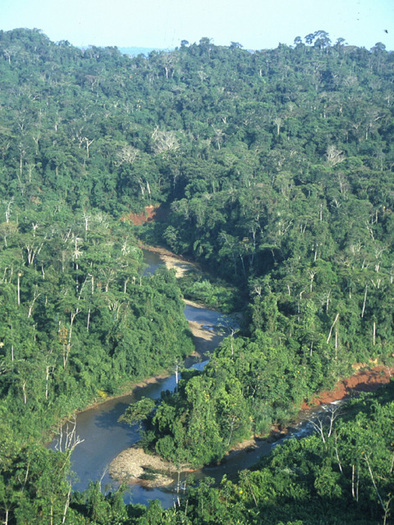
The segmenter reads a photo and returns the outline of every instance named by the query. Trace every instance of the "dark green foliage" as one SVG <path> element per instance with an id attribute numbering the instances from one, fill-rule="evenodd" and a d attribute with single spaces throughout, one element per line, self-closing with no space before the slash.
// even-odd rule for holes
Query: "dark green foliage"
<path id="1" fill-rule="evenodd" d="M 7 234 L 1 245 L 0 264 L 2 279 L 0 290 L 0 428 L 0 515 L 5 523 L 60 523 L 67 514 L 67 523 L 83 523 L 82 519 L 70 509 L 69 450 L 64 456 L 46 449 L 39 443 L 60 420 L 102 396 L 121 392 L 122 387 L 166 369 L 192 351 L 193 347 L 183 312 L 183 303 L 174 275 L 163 268 L 152 276 L 142 277 L 142 253 L 128 227 L 97 211 L 72 216 L 44 207 L 36 211 L 14 209 L 20 216 L 18 224 L 9 222 L 4 229 Z M 112 507 L 116 504 L 102 495 L 99 489 L 91 489 L 91 507 L 88 514 L 91 523 L 119 523 L 119 513 Z"/>
<path id="2" fill-rule="evenodd" d="M 112 393 L 125 382 L 148 376 L 157 371 L 172 365 L 176 359 L 190 353 L 192 346 L 183 314 L 183 306 L 174 276 L 163 269 L 151 277 L 141 277 L 142 256 L 126 226 L 111 224 L 103 215 L 76 216 L 76 223 L 56 222 L 57 217 L 47 218 L 36 216 L 36 222 L 32 225 L 27 218 L 20 222 L 2 249 L 1 269 L 3 281 L 0 297 L 2 374 L 0 378 L 1 397 L 12 405 L 10 416 L 23 425 L 23 419 L 31 410 L 42 418 L 42 411 L 50 415 L 55 408 L 58 414 L 67 414 L 72 406 L 80 408 L 101 391 Z M 67 405 L 59 406 L 61 398 Z"/>
<path id="3" fill-rule="evenodd" d="M 189 462 L 196 466 L 220 461 L 232 445 L 255 434 L 259 435 L 268 433 L 273 424 L 287 425 L 296 414 L 303 399 L 313 392 L 309 387 L 311 372 L 301 361 L 290 345 L 273 345 L 272 341 L 260 332 L 252 340 L 230 337 L 215 351 L 203 372 L 186 373 L 180 382 L 178 393 L 164 396 L 149 422 L 144 442 L 145 446 L 154 446 L 158 453 L 174 461 Z"/>
<path id="4" fill-rule="evenodd" d="M 132 424 L 138 421 L 140 422 L 146 419 L 153 410 L 155 405 L 155 401 L 149 398 L 143 397 L 142 399 L 129 406 L 125 413 L 119 418 L 119 421 L 124 421 L 130 424 Z"/>
<path id="5" fill-rule="evenodd" d="M 366 395 L 343 408 L 340 416 L 335 418 L 330 432 L 329 424 L 323 426 L 324 442 L 319 433 L 298 441 L 293 439 L 278 447 L 252 471 L 242 471 L 237 482 L 224 478 L 216 488 L 209 478 L 195 486 L 189 488 L 181 502 L 175 518 L 172 510 L 168 510 L 158 523 L 188 523 L 192 524 L 209 523 L 274 524 L 337 525 L 348 524 L 371 525 L 390 522 L 393 511 L 393 455 L 394 423 L 393 382 L 375 394 Z"/>
<path id="6" fill-rule="evenodd" d="M 240 311 L 244 306 L 247 295 L 243 295 L 238 288 L 220 279 L 213 279 L 212 273 L 207 279 L 202 274 L 195 272 L 191 272 L 180 278 L 178 281 L 183 294 L 186 299 L 205 305 L 208 308 L 219 310 L 225 314 L 229 314 L 235 311 Z"/>
<path id="7" fill-rule="evenodd" d="M 393 107 L 392 100 L 393 56 L 379 43 L 370 51 L 331 43 L 327 32 L 319 31 L 295 40 L 295 45 L 250 53 L 235 42 L 228 48 L 213 45 L 208 37 L 170 52 L 154 52 L 131 59 L 114 48 L 76 49 L 67 42 L 53 43 L 38 30 L 0 31 L 0 212 L 0 307 L 1 519 L 6 523 L 345 523 L 378 523 L 389 516 L 393 438 L 388 428 L 393 409 L 386 399 L 353 405 L 360 415 L 341 423 L 326 444 L 317 437 L 279 449 L 261 469 L 243 474 L 238 485 L 224 480 L 220 489 L 213 489 L 208 481 L 189 491 L 187 508 L 164 511 L 154 502 L 148 509 L 123 506 L 120 493 L 104 496 L 95 484 L 84 495 L 69 496 L 68 457 L 43 450 L 35 442 L 60 419 L 100 395 L 119 392 L 120 385 L 168 367 L 191 350 L 179 289 L 172 274 L 162 270 L 152 277 L 141 277 L 142 259 L 130 226 L 117 220 L 122 216 L 163 202 L 170 211 L 162 222 L 133 231 L 197 260 L 216 277 L 215 285 L 205 279 L 182 283 L 184 293 L 222 310 L 245 306 L 243 337 L 226 339 L 203 373 L 186 373 L 175 396 L 166 395 L 151 417 L 143 441 L 168 458 L 200 464 L 218 461 L 232 444 L 253 433 L 264 434 L 273 422 L 286 425 L 303 399 L 350 373 L 353 362 L 375 359 L 388 363 L 393 351 Z M 352 494 L 352 475 L 358 482 L 358 498 Z"/>

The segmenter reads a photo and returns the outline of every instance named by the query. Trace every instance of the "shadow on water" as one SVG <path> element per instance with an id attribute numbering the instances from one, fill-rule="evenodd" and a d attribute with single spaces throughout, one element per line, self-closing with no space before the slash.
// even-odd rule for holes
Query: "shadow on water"
<path id="1" fill-rule="evenodd" d="M 160 266 L 163 266 L 163 261 L 160 257 L 158 253 L 152 252 L 148 250 L 142 250 L 143 254 L 144 264 L 143 275 L 150 275 L 154 273 Z"/>
<path id="2" fill-rule="evenodd" d="M 126 435 L 129 431 L 131 437 L 132 435 L 131 428 L 129 424 L 122 422 L 118 421 L 120 417 L 125 411 L 128 408 L 129 404 L 123 403 L 117 403 L 110 411 L 106 412 L 102 412 L 98 414 L 95 418 L 95 427 L 104 429 L 113 428 L 122 428 L 126 431 Z"/>

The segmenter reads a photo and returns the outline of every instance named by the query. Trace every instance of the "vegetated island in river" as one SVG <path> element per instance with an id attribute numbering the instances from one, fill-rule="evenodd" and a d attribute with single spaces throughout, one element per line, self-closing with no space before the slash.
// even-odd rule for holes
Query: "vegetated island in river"
<path id="1" fill-rule="evenodd" d="M 176 465 L 162 459 L 159 455 L 147 454 L 141 447 L 135 446 L 122 451 L 109 465 L 109 473 L 114 480 L 131 484 L 139 484 L 146 487 L 169 487 L 174 484 L 174 475 L 179 471 L 183 472 L 192 470 L 188 465 Z M 379 366 L 376 360 L 369 363 L 361 363 L 353 367 L 356 372 L 353 376 L 339 381 L 332 390 L 319 393 L 313 398 L 309 404 L 304 403 L 301 409 L 306 410 L 313 406 L 317 406 L 348 398 L 362 392 L 370 392 L 389 382 L 394 372 L 394 367 Z M 196 350 L 194 354 L 204 358 L 216 348 L 224 337 L 224 335 L 207 328 L 194 321 L 189 321 L 189 326 L 192 333 Z M 160 254 L 168 269 L 175 269 L 177 278 L 183 276 L 186 272 L 196 268 L 195 264 L 178 257 L 162 248 L 152 249 Z M 261 439 L 251 438 L 233 447 L 227 455 L 227 460 L 241 450 L 254 448 Z M 272 428 L 270 435 L 264 439 L 267 443 L 278 440 L 287 433 L 287 429 L 280 429 Z M 198 304 L 185 300 L 186 303 L 198 308 Z"/>
<path id="2" fill-rule="evenodd" d="M 109 469 L 109 473 L 113 479 L 124 482 L 133 484 L 137 483 L 146 486 L 159 486 L 164 487 L 172 484 L 173 480 L 170 474 L 174 474 L 179 471 L 179 467 L 183 472 L 189 469 L 188 465 L 182 465 L 178 467 L 171 463 L 164 460 L 159 456 L 145 453 L 143 449 L 138 447 L 132 447 L 121 452 L 111 463 Z M 197 356 L 203 360 L 217 347 L 225 335 L 211 327 L 208 328 L 195 321 L 188 321 L 189 327 L 193 337 L 195 348 L 194 356 Z M 183 276 L 187 271 L 196 270 L 197 266 L 193 263 L 186 261 L 163 249 L 143 246 L 144 248 L 159 253 L 166 265 L 167 269 L 174 269 L 178 278 Z M 186 299 L 185 303 L 197 308 L 202 308 L 202 306 Z M 155 474 L 150 476 L 151 472 Z"/>
<path id="3" fill-rule="evenodd" d="M 164 460 L 158 456 L 145 453 L 143 449 L 138 447 L 132 447 L 121 452 L 111 463 L 109 469 L 109 473 L 113 479 L 131 484 L 136 483 L 151 487 L 156 486 L 167 486 L 173 484 L 172 474 L 176 473 L 179 469 L 184 472 L 189 469 L 189 465 L 182 465 L 178 467 L 171 463 Z M 193 321 L 189 321 L 189 326 L 193 336 L 197 355 L 202 359 L 216 348 L 220 342 L 224 337 L 224 335 L 214 330 L 203 327 L 200 323 Z M 199 307 L 199 305 L 186 300 L 185 302 L 195 307 Z M 154 472 L 154 476 L 149 475 Z"/>
<path id="4" fill-rule="evenodd" d="M 179 471 L 185 472 L 190 469 L 188 465 L 177 466 L 164 460 L 156 455 L 145 453 L 143 449 L 138 447 L 132 447 L 120 453 L 110 464 L 109 473 L 113 479 L 130 484 L 138 484 L 148 487 L 168 487 L 175 483 L 173 475 Z M 316 406 L 348 398 L 363 392 L 370 392 L 389 382 L 394 373 L 394 367 L 378 367 L 362 369 L 349 378 L 339 381 L 334 389 L 318 394 L 312 401 L 311 405 Z M 252 449 L 257 446 L 258 438 L 252 438 L 236 445 L 227 455 L 227 459 L 244 449 Z M 278 440 L 286 434 L 288 430 L 272 428 L 271 434 L 264 440 L 268 443 Z M 306 410 L 310 407 L 305 404 L 302 410 Z"/>

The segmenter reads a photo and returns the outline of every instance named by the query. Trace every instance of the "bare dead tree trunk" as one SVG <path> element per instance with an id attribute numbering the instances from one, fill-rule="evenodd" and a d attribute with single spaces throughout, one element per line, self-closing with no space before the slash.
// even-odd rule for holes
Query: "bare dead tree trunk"
<path id="1" fill-rule="evenodd" d="M 22 275 L 22 273 L 20 272 L 18 272 L 17 277 L 17 300 L 18 308 L 20 305 L 20 278 Z"/>
<path id="2" fill-rule="evenodd" d="M 59 427 L 57 442 L 55 446 L 55 450 L 62 452 L 69 452 L 69 456 L 75 448 L 81 443 L 85 441 L 79 437 L 76 433 L 76 420 L 77 419 L 73 418 L 64 425 Z"/>
<path id="3" fill-rule="evenodd" d="M 23 381 L 22 386 L 22 390 L 23 394 L 24 404 L 27 404 L 27 400 L 26 385 L 26 381 Z"/>
<path id="4" fill-rule="evenodd" d="M 35 246 L 31 246 L 27 245 L 26 247 L 28 259 L 28 264 L 31 265 L 34 263 L 35 258 L 40 252 L 44 244 L 45 243 L 41 243 L 41 245 L 37 247 Z"/>
<path id="5" fill-rule="evenodd" d="M 67 351 L 67 360 L 71 349 L 71 343 L 73 328 L 74 321 L 76 316 L 79 312 L 79 308 L 76 308 L 75 312 L 72 312 L 70 315 L 70 327 L 68 336 Z"/>
<path id="6" fill-rule="evenodd" d="M 327 342 L 328 345 L 331 338 L 333 329 L 335 326 L 339 318 L 340 313 L 337 313 L 334 321 L 330 329 L 328 337 L 326 342 Z"/>
<path id="7" fill-rule="evenodd" d="M 69 485 L 69 489 L 67 495 L 67 496 L 63 513 L 62 524 L 64 524 L 66 520 L 66 517 L 70 502 L 70 498 L 72 487 L 71 489 L 71 484 Z"/>
<path id="8" fill-rule="evenodd" d="M 9 223 L 9 221 L 11 214 L 11 210 L 14 198 L 13 196 L 12 198 L 7 204 L 6 210 L 5 213 L 6 223 Z"/>
<path id="9" fill-rule="evenodd" d="M 329 405 L 327 408 L 327 412 L 321 416 L 317 417 L 316 421 L 311 420 L 310 422 L 315 430 L 315 431 L 319 433 L 321 437 L 324 444 L 326 443 L 328 438 L 330 438 L 333 432 L 334 428 L 334 423 L 337 418 L 339 414 L 340 407 L 336 405 Z M 328 420 L 328 426 L 327 437 L 325 434 L 325 429 L 327 425 Z"/>
<path id="10" fill-rule="evenodd" d="M 90 322 L 91 310 L 89 307 L 88 311 L 87 322 L 87 327 L 86 325 L 87 332 L 89 332 L 90 326 Z"/>
<path id="11" fill-rule="evenodd" d="M 354 500 L 355 498 L 355 494 L 354 479 L 355 475 L 354 477 L 355 471 L 355 466 L 353 463 L 352 468 L 352 496 Z"/>
<path id="12" fill-rule="evenodd" d="M 33 309 L 35 302 L 37 299 L 41 294 L 35 294 L 31 303 L 29 307 L 28 314 L 28 318 L 30 318 L 32 314 Z"/>
<path id="13" fill-rule="evenodd" d="M 313 421 L 310 421 L 313 427 L 320 435 L 324 444 L 326 443 L 326 439 L 324 433 L 324 428 L 323 421 L 319 418 L 317 421 L 317 423 Z"/>
<path id="14" fill-rule="evenodd" d="M 88 160 L 90 157 L 90 153 L 89 149 L 91 145 L 94 141 L 94 139 L 90 140 L 86 137 L 85 136 L 83 140 L 86 142 L 86 155 Z"/>
<path id="15" fill-rule="evenodd" d="M 366 306 L 367 294 L 367 285 L 365 288 L 365 292 L 364 297 L 362 310 L 361 317 L 362 319 L 364 316 Z"/>
<path id="16" fill-rule="evenodd" d="M 362 458 L 366 461 L 368 468 L 368 469 L 372 483 L 378 497 L 378 499 L 382 508 L 384 513 L 384 517 L 383 524 L 386 525 L 387 521 L 387 518 L 389 514 L 389 505 L 391 498 L 389 499 L 388 503 L 385 504 L 380 494 L 374 478 L 372 469 L 367 455 Z"/>
<path id="17" fill-rule="evenodd" d="M 338 466 L 340 470 L 341 473 L 343 473 L 342 465 L 339 457 L 338 448 L 337 436 L 336 431 L 334 435 L 335 439 L 335 449 Z"/>

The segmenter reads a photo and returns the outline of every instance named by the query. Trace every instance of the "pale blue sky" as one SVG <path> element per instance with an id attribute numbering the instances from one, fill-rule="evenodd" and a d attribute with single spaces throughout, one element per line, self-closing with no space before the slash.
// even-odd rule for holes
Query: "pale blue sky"
<path id="1" fill-rule="evenodd" d="M 181 39 L 196 43 L 203 37 L 209 37 L 216 45 L 229 45 L 231 41 L 238 42 L 248 49 L 275 48 L 281 42 L 292 46 L 295 36 L 302 37 L 317 30 L 326 30 L 334 44 L 339 37 L 345 38 L 347 43 L 369 49 L 379 42 L 385 43 L 387 50 L 394 50 L 394 0 L 0 0 L 0 29 L 7 30 L 22 27 L 41 29 L 52 41 L 67 40 L 77 46 L 95 45 L 100 46 L 172 48 L 180 45 Z"/>

